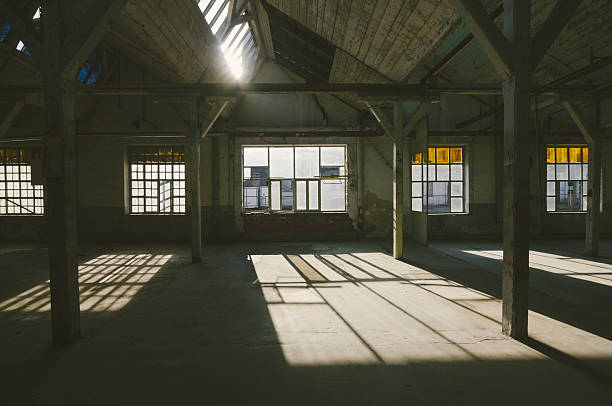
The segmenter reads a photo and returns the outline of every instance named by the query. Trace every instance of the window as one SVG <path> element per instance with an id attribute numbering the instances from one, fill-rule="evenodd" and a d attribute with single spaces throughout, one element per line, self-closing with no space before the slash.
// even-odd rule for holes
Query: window
<path id="1" fill-rule="evenodd" d="M 234 76 L 239 80 L 243 75 L 243 73 L 253 66 L 257 58 L 257 49 L 255 37 L 249 23 L 245 22 L 233 25 L 229 24 L 228 16 L 230 0 L 199 0 L 198 5 L 211 29 L 212 33 L 220 39 L 221 43 L 221 50 L 230 69 Z M 243 10 L 240 17 L 246 17 L 248 12 Z M 222 29 L 224 21 L 230 26 L 226 29 Z"/>
<path id="2" fill-rule="evenodd" d="M 132 147 L 128 149 L 129 165 L 129 201 L 131 214 L 184 214 L 186 205 L 185 198 L 185 169 L 184 148 L 180 146 L 166 146 L 162 147 Z"/>
<path id="3" fill-rule="evenodd" d="M 96 48 L 91 54 L 88 59 L 78 72 L 76 78 L 79 81 L 85 84 L 95 84 L 100 76 L 102 72 L 103 66 L 100 56 L 100 51 Z"/>
<path id="4" fill-rule="evenodd" d="M 298 211 L 341 212 L 346 211 L 347 170 L 346 165 L 346 146 L 244 146 L 243 151 L 243 211 Z"/>
<path id="5" fill-rule="evenodd" d="M 456 146 L 444 147 L 428 147 L 427 154 L 421 153 L 413 155 L 411 161 L 411 172 L 412 210 L 421 212 L 434 213 L 460 213 L 465 212 L 465 189 L 464 174 L 465 168 L 463 159 L 464 155 L 463 147 Z"/>
<path id="6" fill-rule="evenodd" d="M 42 215 L 44 212 L 44 201 L 42 179 L 42 162 L 40 149 L 34 148 L 0 148 L 0 215 Z"/>
<path id="7" fill-rule="evenodd" d="M 588 147 L 581 145 L 573 146 L 551 146 L 547 147 L 546 186 L 546 210 L 549 212 L 578 212 L 587 210 L 587 199 L 588 163 L 589 155 Z"/>

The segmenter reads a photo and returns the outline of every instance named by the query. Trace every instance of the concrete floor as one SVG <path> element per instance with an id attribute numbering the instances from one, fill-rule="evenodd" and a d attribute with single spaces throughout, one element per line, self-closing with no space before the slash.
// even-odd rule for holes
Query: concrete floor
<path id="1" fill-rule="evenodd" d="M 438 242 L 427 248 L 408 244 L 405 262 L 391 259 L 386 241 L 228 245 L 207 246 L 205 264 L 192 266 L 186 246 L 81 246 L 81 291 L 83 340 L 62 350 L 51 350 L 46 248 L 30 246 L 4 246 L 0 251 L 0 378 L 3 404 L 288 404 L 357 404 L 380 405 L 403 404 L 504 404 L 612 405 L 612 241 L 602 241 L 602 259 L 581 257 L 581 241 L 534 241 L 533 245 L 530 300 L 530 339 L 521 343 L 500 335 L 501 245 L 488 242 Z"/>

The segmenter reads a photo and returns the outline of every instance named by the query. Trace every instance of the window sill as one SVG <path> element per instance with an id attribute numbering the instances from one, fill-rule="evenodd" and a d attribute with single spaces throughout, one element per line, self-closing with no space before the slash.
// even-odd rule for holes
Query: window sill
<path id="1" fill-rule="evenodd" d="M 185 216 L 188 214 L 186 213 L 169 213 L 165 214 L 161 213 L 126 213 L 126 215 L 139 217 L 140 216 L 156 216 L 160 217 L 179 216 Z"/>
<path id="2" fill-rule="evenodd" d="M 320 214 L 324 215 L 329 214 L 346 214 L 348 211 L 271 211 L 273 212 L 267 211 L 252 211 L 246 212 L 242 211 L 241 214 L 244 215 L 260 215 L 264 214 L 267 215 L 289 215 L 316 214 Z"/>
<path id="3" fill-rule="evenodd" d="M 546 214 L 549 215 L 557 215 L 562 214 L 560 215 L 567 214 L 587 214 L 587 212 L 585 211 L 547 211 Z"/>

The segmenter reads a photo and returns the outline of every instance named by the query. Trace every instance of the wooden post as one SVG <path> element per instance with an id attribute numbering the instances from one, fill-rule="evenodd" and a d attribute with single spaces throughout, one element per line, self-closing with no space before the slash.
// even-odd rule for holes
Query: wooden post
<path id="1" fill-rule="evenodd" d="M 504 0 L 504 27 L 505 35 L 510 42 L 512 47 L 511 58 L 513 69 L 512 76 L 503 82 L 504 102 L 504 191 L 503 225 L 502 331 L 514 338 L 523 338 L 527 336 L 528 326 L 529 249 L 529 155 L 528 141 L 530 120 L 530 87 L 531 69 L 529 52 L 523 52 L 530 48 L 530 1 L 518 0 Z"/>
<path id="2" fill-rule="evenodd" d="M 601 202 L 601 187 L 603 148 L 603 144 L 600 138 L 589 143 L 590 151 L 590 158 L 588 166 L 587 212 L 586 221 L 586 250 L 588 255 L 595 256 L 599 256 L 599 241 L 600 227 L 599 223 Z"/>
<path id="3" fill-rule="evenodd" d="M 599 222 L 601 202 L 601 185 L 603 149 L 602 131 L 597 120 L 596 114 L 591 114 L 586 113 L 567 100 L 562 100 L 562 104 L 572 118 L 578 128 L 583 135 L 589 146 L 589 153 L 587 199 L 586 232 L 585 244 L 587 254 L 593 256 L 599 256 L 599 233 L 600 229 Z M 590 106 L 591 113 L 597 112 L 595 106 Z"/>
<path id="4" fill-rule="evenodd" d="M 187 141 L 189 176 L 191 195 L 191 234 L 192 256 L 192 262 L 197 263 L 202 262 L 202 228 L 201 205 L 200 174 L 200 154 L 201 136 L 198 124 L 198 109 L 197 100 L 194 100 L 189 103 L 189 125 Z"/>
<path id="5" fill-rule="evenodd" d="M 394 135 L 393 154 L 394 158 L 393 162 L 394 168 L 393 188 L 394 192 L 393 203 L 393 255 L 395 259 L 400 259 L 403 255 L 403 213 L 404 207 L 403 178 L 404 164 L 403 166 L 404 133 L 402 106 L 400 102 L 394 102 L 394 127 L 393 125 Z"/>
<path id="6" fill-rule="evenodd" d="M 70 18 L 62 2 L 47 2 L 44 14 L 43 28 L 44 40 L 43 49 L 45 98 L 46 132 L 44 139 L 45 153 L 46 200 L 45 213 L 48 226 L 52 332 L 54 345 L 66 345 L 78 339 L 80 335 L 80 321 L 77 251 L 76 151 L 74 117 L 74 77 L 67 78 L 62 75 L 62 39 L 69 26 L 68 22 Z"/>

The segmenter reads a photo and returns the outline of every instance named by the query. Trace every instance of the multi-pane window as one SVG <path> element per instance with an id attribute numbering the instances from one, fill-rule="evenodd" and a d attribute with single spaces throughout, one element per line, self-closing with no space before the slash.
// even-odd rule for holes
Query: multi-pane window
<path id="1" fill-rule="evenodd" d="M 44 201 L 42 179 L 42 167 L 41 153 L 40 149 L 34 148 L 0 148 L 0 215 L 42 215 L 44 212 Z M 34 171 L 38 170 L 39 174 L 33 177 L 33 166 L 36 161 L 37 164 Z"/>
<path id="2" fill-rule="evenodd" d="M 465 205 L 464 160 L 463 147 L 455 146 L 448 147 L 429 147 L 426 153 L 418 153 L 412 156 L 411 165 L 412 210 L 421 212 L 434 213 L 460 213 L 465 211 Z"/>
<path id="3" fill-rule="evenodd" d="M 185 197 L 185 165 L 184 148 L 180 146 L 148 147 L 131 147 L 128 152 L 129 166 L 129 192 L 130 214 L 184 214 L 186 206 Z"/>
<path id="4" fill-rule="evenodd" d="M 579 145 L 574 146 L 551 146 L 547 147 L 546 187 L 546 210 L 550 212 L 578 212 L 587 210 L 587 197 L 588 163 L 589 158 L 588 147 Z"/>
<path id="5" fill-rule="evenodd" d="M 312 211 L 335 212 L 346 211 L 347 176 L 346 159 L 346 146 L 244 146 L 243 151 L 243 211 Z"/>

